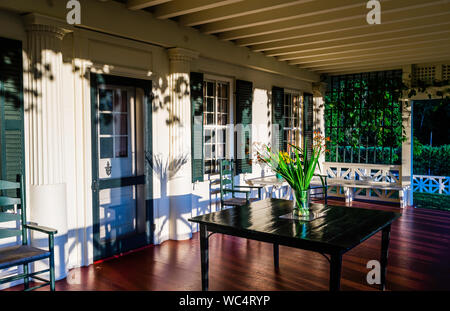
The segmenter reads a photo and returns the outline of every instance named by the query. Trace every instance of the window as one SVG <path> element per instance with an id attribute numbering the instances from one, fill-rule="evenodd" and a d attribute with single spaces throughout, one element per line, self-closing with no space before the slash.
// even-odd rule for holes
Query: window
<path id="1" fill-rule="evenodd" d="M 99 89 L 99 96 L 100 144 L 100 159 L 111 158 L 124 158 L 128 157 L 128 95 L 126 90 L 114 89 Z"/>
<path id="2" fill-rule="evenodd" d="M 329 77 L 328 86 L 328 91 L 325 97 L 325 135 L 331 139 L 329 146 L 330 153 L 326 153 L 326 161 L 333 162 L 383 164 L 399 164 L 401 159 L 400 155 L 402 140 L 402 111 L 399 99 L 402 79 L 402 70 L 382 71 Z"/>
<path id="3" fill-rule="evenodd" d="M 284 98 L 284 103 L 283 116 L 284 120 L 283 139 L 283 149 L 289 152 L 293 152 L 292 148 L 289 144 L 300 146 L 301 125 L 300 102 L 300 95 L 296 93 L 290 93 L 285 91 Z"/>
<path id="4" fill-rule="evenodd" d="M 204 140 L 205 144 L 204 149 L 205 173 L 208 174 L 218 173 L 219 169 L 218 164 L 218 160 L 225 158 L 226 150 L 226 136 L 227 124 L 229 121 L 229 102 L 230 98 L 229 91 L 229 83 L 215 80 L 205 80 L 203 89 L 204 95 Z"/>

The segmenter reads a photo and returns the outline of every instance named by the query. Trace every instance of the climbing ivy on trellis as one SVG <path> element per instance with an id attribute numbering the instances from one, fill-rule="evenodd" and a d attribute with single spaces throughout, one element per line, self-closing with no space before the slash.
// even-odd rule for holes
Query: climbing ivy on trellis
<path id="1" fill-rule="evenodd" d="M 328 89 L 325 99 L 325 134 L 331 138 L 330 151 L 325 160 L 333 162 L 384 164 L 399 164 L 401 159 L 401 145 L 404 138 L 402 127 L 402 109 L 400 99 L 402 92 L 402 71 L 398 70 L 373 72 L 334 76 L 328 76 Z"/>

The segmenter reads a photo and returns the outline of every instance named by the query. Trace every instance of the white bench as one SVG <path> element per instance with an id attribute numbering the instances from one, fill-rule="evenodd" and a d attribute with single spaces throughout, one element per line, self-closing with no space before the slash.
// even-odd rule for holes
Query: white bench
<path id="1" fill-rule="evenodd" d="M 394 165 L 365 164 L 345 163 L 338 163 L 326 162 L 323 166 L 325 169 L 325 174 L 328 175 L 328 196 L 344 197 L 346 202 L 350 203 L 354 199 L 360 199 L 387 202 L 394 202 L 399 203 L 401 208 L 410 205 L 409 199 L 411 188 L 409 185 L 402 185 L 400 181 L 400 166 Z"/>

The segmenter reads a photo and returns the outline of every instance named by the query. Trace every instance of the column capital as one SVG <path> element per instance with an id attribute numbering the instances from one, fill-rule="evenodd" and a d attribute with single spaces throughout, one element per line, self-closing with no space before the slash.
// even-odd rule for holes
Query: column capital
<path id="1" fill-rule="evenodd" d="M 190 62 L 195 59 L 199 58 L 199 52 L 183 48 L 172 48 L 168 50 L 169 56 L 170 61 L 179 61 Z"/>
<path id="2" fill-rule="evenodd" d="M 32 33 L 38 33 L 52 35 L 57 39 L 62 40 L 65 35 L 73 31 L 73 27 L 70 25 L 59 19 L 54 18 L 35 13 L 30 13 L 23 16 L 23 21 L 27 32 Z"/>
<path id="3" fill-rule="evenodd" d="M 321 97 L 325 96 L 325 95 L 327 88 L 327 83 L 323 82 L 316 82 L 312 84 L 312 89 L 314 97 Z"/>

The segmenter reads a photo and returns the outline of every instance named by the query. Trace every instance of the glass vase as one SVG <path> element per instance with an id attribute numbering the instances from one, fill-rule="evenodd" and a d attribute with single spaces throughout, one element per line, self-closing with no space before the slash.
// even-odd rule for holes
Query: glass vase
<path id="1" fill-rule="evenodd" d="M 294 214 L 295 214 L 300 217 L 309 217 L 310 213 L 310 189 L 295 189 L 293 190 L 294 194 Z"/>

